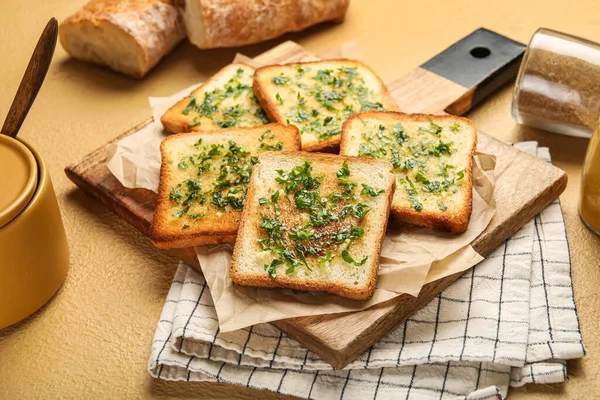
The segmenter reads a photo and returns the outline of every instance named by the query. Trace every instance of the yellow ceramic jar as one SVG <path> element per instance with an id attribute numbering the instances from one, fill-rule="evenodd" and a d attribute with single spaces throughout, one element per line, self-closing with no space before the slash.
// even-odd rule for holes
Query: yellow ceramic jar
<path id="1" fill-rule="evenodd" d="M 33 147 L 23 140 L 18 140 L 0 134 L 0 329 L 21 321 L 44 305 L 56 292 L 66 277 L 69 261 L 69 254 L 67 240 L 58 205 L 47 167 L 41 156 Z"/>

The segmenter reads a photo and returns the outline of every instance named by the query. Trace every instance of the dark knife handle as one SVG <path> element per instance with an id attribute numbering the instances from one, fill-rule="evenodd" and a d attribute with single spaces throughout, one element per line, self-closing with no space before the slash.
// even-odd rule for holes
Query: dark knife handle
<path id="1" fill-rule="evenodd" d="M 443 51 L 404 77 L 388 86 L 402 111 L 435 113 L 444 111 L 456 115 L 462 115 L 502 86 L 515 79 L 526 46 L 513 40 L 484 28 L 480 28 Z"/>

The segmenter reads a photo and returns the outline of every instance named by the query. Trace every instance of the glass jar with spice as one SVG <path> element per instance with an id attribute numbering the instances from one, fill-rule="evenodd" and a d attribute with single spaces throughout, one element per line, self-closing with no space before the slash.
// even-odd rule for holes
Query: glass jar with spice
<path id="1" fill-rule="evenodd" d="M 512 100 L 512 116 L 519 123 L 534 126 L 545 130 L 578 137 L 590 137 L 600 113 L 600 45 L 584 39 L 540 27 L 534 34 L 523 57 Z"/>

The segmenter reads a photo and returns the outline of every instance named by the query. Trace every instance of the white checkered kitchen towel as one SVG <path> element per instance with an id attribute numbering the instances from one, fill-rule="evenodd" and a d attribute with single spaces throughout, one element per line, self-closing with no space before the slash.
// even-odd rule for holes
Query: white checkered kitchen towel
<path id="1" fill-rule="evenodd" d="M 520 386 L 527 383 L 546 383 L 561 382 L 567 379 L 565 360 L 582 357 L 585 353 L 580 333 L 571 282 L 569 252 L 560 204 L 555 201 L 478 265 L 466 273 L 427 305 L 369 349 L 343 370 L 335 371 L 320 358 L 269 324 L 261 324 L 234 332 L 220 333 L 212 300 L 202 275 L 184 265 L 180 266 L 175 276 L 154 337 L 149 365 L 150 375 L 168 380 L 218 381 L 315 399 L 438 398 L 494 399 L 506 397 L 509 386 Z M 532 141 L 515 145 L 549 161 L 549 152 Z"/>

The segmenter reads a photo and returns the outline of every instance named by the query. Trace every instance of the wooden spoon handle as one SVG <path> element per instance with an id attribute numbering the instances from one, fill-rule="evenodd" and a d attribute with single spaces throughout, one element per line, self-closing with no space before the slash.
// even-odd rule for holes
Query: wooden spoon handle
<path id="1" fill-rule="evenodd" d="M 1 130 L 2 133 L 15 138 L 33 103 L 40 89 L 50 65 L 54 52 L 57 40 L 58 30 L 58 23 L 56 19 L 52 17 L 46 26 L 36 46 L 21 82 L 16 95 Z"/>

